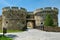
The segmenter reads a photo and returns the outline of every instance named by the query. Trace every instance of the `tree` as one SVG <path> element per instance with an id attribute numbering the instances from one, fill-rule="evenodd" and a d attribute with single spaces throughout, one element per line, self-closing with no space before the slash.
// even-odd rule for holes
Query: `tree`
<path id="1" fill-rule="evenodd" d="M 53 26 L 53 20 L 51 14 L 47 14 L 46 17 L 44 24 L 46 26 Z"/>

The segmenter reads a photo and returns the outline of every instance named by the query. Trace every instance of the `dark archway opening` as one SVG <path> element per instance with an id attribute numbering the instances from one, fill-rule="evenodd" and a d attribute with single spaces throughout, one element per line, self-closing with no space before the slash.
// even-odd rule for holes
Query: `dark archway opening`
<path id="1" fill-rule="evenodd" d="M 28 28 L 27 24 L 28 25 L 28 21 L 29 23 L 29 25 L 33 27 L 29 27 L 32 28 L 35 28 L 35 20 L 26 20 L 27 25 L 26 23 L 27 28 Z"/>

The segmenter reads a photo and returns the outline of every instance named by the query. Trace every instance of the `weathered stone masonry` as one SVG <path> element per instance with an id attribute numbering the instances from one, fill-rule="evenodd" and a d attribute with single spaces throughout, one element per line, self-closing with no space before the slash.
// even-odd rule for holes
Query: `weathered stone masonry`
<path id="1" fill-rule="evenodd" d="M 54 7 L 52 8 L 53 7 L 48 7 L 36 9 L 36 10 L 32 12 L 28 12 L 25 8 L 11 7 L 4 7 L 2 10 L 2 27 L 6 27 L 8 29 L 18 29 L 19 30 L 25 28 L 23 27 L 27 27 L 30 28 L 28 27 L 33 28 L 40 28 L 38 27 L 42 26 L 42 23 L 44 26 L 44 21 L 47 13 L 51 14 L 51 15 L 53 19 L 55 27 L 56 26 L 58 26 L 58 9 Z"/>

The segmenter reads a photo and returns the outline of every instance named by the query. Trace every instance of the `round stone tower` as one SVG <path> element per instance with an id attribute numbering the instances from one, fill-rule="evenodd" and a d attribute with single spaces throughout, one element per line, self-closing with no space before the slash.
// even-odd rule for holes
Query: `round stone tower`
<path id="1" fill-rule="evenodd" d="M 39 8 L 39 9 L 37 9 L 34 11 L 34 14 L 35 14 L 35 20 L 37 21 L 35 22 L 36 23 L 36 26 L 40 26 L 41 23 L 43 23 L 43 25 L 46 17 L 46 15 L 48 13 L 51 14 L 51 16 L 52 16 L 54 23 L 54 26 L 58 26 L 58 9 L 54 7 L 45 7 L 45 8 Z M 41 21 L 41 20 L 43 20 Z M 38 19 L 38 20 L 37 20 Z M 38 25 L 39 24 L 39 25 Z"/>
<path id="2" fill-rule="evenodd" d="M 27 11 L 26 10 L 22 8 L 22 9 L 17 8 L 19 7 L 10 7 L 12 8 L 8 7 L 4 7 L 2 10 L 2 27 L 6 27 L 8 29 L 12 30 L 17 29 L 18 30 L 23 29 L 26 25 L 26 15 Z"/>
<path id="3" fill-rule="evenodd" d="M 8 24 L 7 20 L 8 22 L 7 17 L 8 15 L 7 14 L 9 13 L 10 9 L 10 7 L 6 7 L 2 8 L 2 27 L 6 27 L 6 29 L 8 25 L 6 24 Z"/>

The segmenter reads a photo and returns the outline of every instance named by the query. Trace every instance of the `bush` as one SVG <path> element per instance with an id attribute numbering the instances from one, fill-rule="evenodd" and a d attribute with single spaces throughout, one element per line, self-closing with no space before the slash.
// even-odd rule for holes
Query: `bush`
<path id="1" fill-rule="evenodd" d="M 44 24 L 46 26 L 53 26 L 53 20 L 51 16 L 51 14 L 47 14 L 46 17 Z"/>

